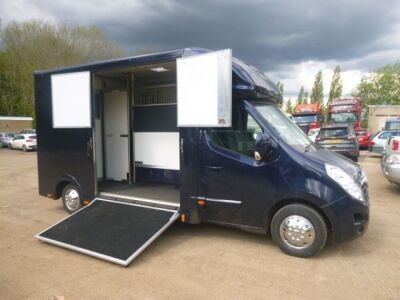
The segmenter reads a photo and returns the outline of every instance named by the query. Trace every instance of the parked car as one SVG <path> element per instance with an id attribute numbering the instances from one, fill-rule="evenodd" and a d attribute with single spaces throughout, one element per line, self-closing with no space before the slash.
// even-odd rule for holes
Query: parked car
<path id="1" fill-rule="evenodd" d="M 318 134 L 320 130 L 320 128 L 313 128 L 315 129 L 310 129 L 308 133 L 308 137 L 314 142 L 315 142 L 316 137 Z"/>
<path id="2" fill-rule="evenodd" d="M 387 156 L 393 154 L 400 154 L 400 136 L 393 136 L 389 138 L 388 137 L 386 145 L 382 153 L 383 156 Z"/>
<path id="3" fill-rule="evenodd" d="M 37 146 L 37 142 L 36 135 L 28 134 L 22 134 L 15 136 L 9 144 L 9 148 L 12 149 L 20 149 L 24 151 L 25 152 L 29 150 L 36 150 Z"/>
<path id="4" fill-rule="evenodd" d="M 25 129 L 21 131 L 20 134 L 36 134 L 36 129 Z"/>
<path id="5" fill-rule="evenodd" d="M 400 186 L 400 153 L 393 153 L 395 154 L 385 155 L 383 158 L 381 162 L 382 171 L 386 178 L 392 183 L 399 184 Z"/>
<path id="6" fill-rule="evenodd" d="M 316 137 L 316 144 L 322 147 L 333 151 L 348 157 L 357 162 L 359 155 L 359 147 L 356 135 L 353 128 L 352 124 L 330 124 L 322 127 Z"/>
<path id="7" fill-rule="evenodd" d="M 11 141 L 15 136 L 15 134 L 10 132 L 0 132 L 0 148 L 3 147 L 8 147 L 8 146 Z"/>
<path id="8" fill-rule="evenodd" d="M 369 130 L 365 129 L 359 129 L 355 131 L 358 141 L 360 150 L 361 149 L 368 149 L 370 145 L 371 141 L 371 134 Z"/>
<path id="9" fill-rule="evenodd" d="M 383 151 L 386 145 L 388 138 L 392 137 L 393 136 L 400 136 L 400 131 L 380 131 L 372 137 L 370 149 L 372 152 L 381 154 Z"/>

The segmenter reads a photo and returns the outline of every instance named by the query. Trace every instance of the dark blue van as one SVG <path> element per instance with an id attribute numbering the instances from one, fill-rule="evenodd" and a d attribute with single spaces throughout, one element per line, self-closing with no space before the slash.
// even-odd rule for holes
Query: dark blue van
<path id="1" fill-rule="evenodd" d="M 300 257 L 311 257 L 323 248 L 327 241 L 336 242 L 348 240 L 360 236 L 367 230 L 369 218 L 368 182 L 363 170 L 355 163 L 330 151 L 317 147 L 280 109 L 282 97 L 275 85 L 255 68 L 229 56 L 227 67 L 207 49 L 184 49 L 175 51 L 145 55 L 35 73 L 38 152 L 39 194 L 54 199 L 61 198 L 65 209 L 73 215 L 36 235 L 39 240 L 121 264 L 127 265 L 178 218 L 184 223 L 197 224 L 204 222 L 213 223 L 271 236 L 284 253 Z M 209 56 L 211 63 L 199 61 Z M 213 104 L 204 93 L 217 100 Z"/>

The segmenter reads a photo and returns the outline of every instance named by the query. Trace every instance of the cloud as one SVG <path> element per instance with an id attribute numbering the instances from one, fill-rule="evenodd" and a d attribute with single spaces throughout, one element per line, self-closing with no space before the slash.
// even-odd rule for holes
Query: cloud
<path id="1" fill-rule="evenodd" d="M 256 66 L 276 79 L 283 80 L 291 93 L 296 93 L 302 84 L 308 86 L 313 81 L 316 70 L 323 69 L 324 77 L 329 78 L 332 70 L 336 64 L 342 65 L 346 93 L 352 89 L 356 80 L 363 74 L 384 64 L 398 60 L 400 52 L 400 1 L 396 0 L 373 1 L 357 0 L 348 0 L 322 1 L 318 0 L 278 1 L 265 0 L 233 1 L 222 0 L 218 1 L 205 0 L 199 1 L 169 0 L 89 0 L 83 1 L 55 0 L 0 0 L 0 17 L 5 24 L 14 20 L 18 21 L 38 18 L 53 21 L 66 21 L 86 25 L 96 25 L 105 31 L 109 38 L 132 52 L 142 49 L 166 50 L 194 46 L 215 49 L 232 48 L 234 55 Z"/>

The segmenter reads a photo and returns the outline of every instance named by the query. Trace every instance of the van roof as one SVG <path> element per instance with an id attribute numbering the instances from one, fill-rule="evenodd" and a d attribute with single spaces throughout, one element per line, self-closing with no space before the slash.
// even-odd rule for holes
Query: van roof
<path id="1" fill-rule="evenodd" d="M 121 67 L 142 65 L 172 61 L 182 57 L 186 57 L 211 52 L 211 50 L 200 48 L 186 48 L 175 50 L 127 57 L 107 60 L 94 62 L 68 67 L 45 70 L 34 71 L 35 76 L 84 71 L 98 71 L 113 68 L 113 69 Z M 268 77 L 253 66 L 249 65 L 242 61 L 236 58 L 232 58 L 232 68 L 234 75 L 232 82 L 235 90 L 254 92 L 263 94 L 271 98 L 275 102 L 282 102 L 282 95 L 277 87 Z"/>

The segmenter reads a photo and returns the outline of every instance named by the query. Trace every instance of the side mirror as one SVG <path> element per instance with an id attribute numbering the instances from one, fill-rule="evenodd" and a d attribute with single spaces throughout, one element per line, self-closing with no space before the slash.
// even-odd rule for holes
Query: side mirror
<path id="1" fill-rule="evenodd" d="M 256 144 L 254 154 L 254 158 L 259 161 L 264 160 L 269 156 L 273 149 L 273 143 L 271 138 L 265 134 L 259 134 L 256 140 Z"/>

